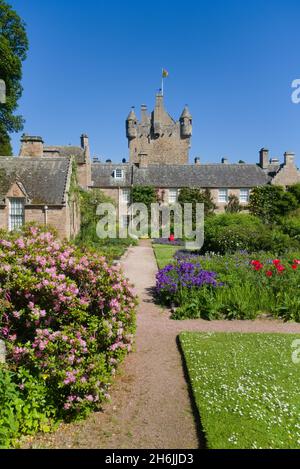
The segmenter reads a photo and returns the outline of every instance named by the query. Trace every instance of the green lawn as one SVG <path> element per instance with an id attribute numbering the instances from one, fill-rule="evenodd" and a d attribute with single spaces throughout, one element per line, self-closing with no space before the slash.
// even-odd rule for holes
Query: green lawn
<path id="1" fill-rule="evenodd" d="M 176 246 L 160 245 L 156 244 L 156 246 L 154 243 L 153 247 L 157 262 L 159 269 L 163 268 L 174 261 L 173 256 L 180 248 L 181 247 Z"/>
<path id="2" fill-rule="evenodd" d="M 279 334 L 236 334 L 214 333 L 185 333 L 180 334 L 180 341 L 184 354 L 196 402 L 209 449 L 248 448 L 300 448 L 300 365 L 292 364 L 292 342 L 300 336 Z"/>

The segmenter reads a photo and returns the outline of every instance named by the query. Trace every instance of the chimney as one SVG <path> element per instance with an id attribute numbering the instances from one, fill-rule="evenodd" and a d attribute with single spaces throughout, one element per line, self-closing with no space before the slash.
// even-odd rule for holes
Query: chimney
<path id="1" fill-rule="evenodd" d="M 269 165 L 269 150 L 264 148 L 263 147 L 260 151 L 260 158 L 259 165 L 260 165 L 262 169 L 267 169 Z"/>
<path id="2" fill-rule="evenodd" d="M 200 158 L 198 157 L 196 157 L 194 161 L 195 166 L 196 165 L 200 165 L 201 163 L 200 162 Z"/>
<path id="3" fill-rule="evenodd" d="M 221 164 L 229 164 L 229 162 L 228 158 L 222 158 L 221 162 L 223 163 Z"/>
<path id="4" fill-rule="evenodd" d="M 21 139 L 21 147 L 19 156 L 22 157 L 43 157 L 44 143 L 43 139 L 41 137 L 37 136 L 31 136 L 24 134 Z"/>
<path id="5" fill-rule="evenodd" d="M 81 137 L 81 148 L 85 151 L 85 155 L 86 159 L 90 159 L 91 156 L 90 153 L 89 139 L 87 135 L 86 134 L 82 134 Z"/>
<path id="6" fill-rule="evenodd" d="M 279 165 L 280 163 L 278 158 L 276 157 L 274 157 L 270 159 L 270 164 L 273 165 Z"/>
<path id="7" fill-rule="evenodd" d="M 144 124 L 148 124 L 149 122 L 149 118 L 147 112 L 147 107 L 144 103 L 142 106 L 141 104 L 141 123 Z"/>
<path id="8" fill-rule="evenodd" d="M 295 165 L 295 154 L 293 152 L 289 151 L 284 153 L 284 165 L 287 166 Z"/>

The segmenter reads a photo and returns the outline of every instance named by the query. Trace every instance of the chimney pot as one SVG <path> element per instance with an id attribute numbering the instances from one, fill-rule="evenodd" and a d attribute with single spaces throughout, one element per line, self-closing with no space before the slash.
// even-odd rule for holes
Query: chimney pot
<path id="1" fill-rule="evenodd" d="M 196 157 L 194 161 L 195 165 L 200 165 L 200 158 L 198 157 Z"/>
<path id="2" fill-rule="evenodd" d="M 221 164 L 228 164 L 229 163 L 228 158 L 222 158 L 221 162 L 223 163 Z"/>

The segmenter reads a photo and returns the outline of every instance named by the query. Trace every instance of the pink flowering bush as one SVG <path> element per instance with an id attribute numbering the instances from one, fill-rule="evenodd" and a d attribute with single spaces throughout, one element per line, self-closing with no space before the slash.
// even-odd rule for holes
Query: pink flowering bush
<path id="1" fill-rule="evenodd" d="M 109 384 L 118 364 L 132 348 L 135 329 L 135 315 L 136 299 L 130 285 L 118 268 L 108 265 L 105 258 L 95 254 L 83 254 L 70 244 L 58 241 L 52 233 L 33 226 L 25 227 L 23 234 L 0 234 L 0 339 L 5 341 L 8 353 L 7 359 L 10 369 L 17 372 L 19 368 L 26 369 L 39 380 L 43 380 L 46 384 L 48 404 L 56 407 L 58 416 L 69 417 L 84 415 L 89 411 L 99 408 L 104 399 L 108 397 Z"/>

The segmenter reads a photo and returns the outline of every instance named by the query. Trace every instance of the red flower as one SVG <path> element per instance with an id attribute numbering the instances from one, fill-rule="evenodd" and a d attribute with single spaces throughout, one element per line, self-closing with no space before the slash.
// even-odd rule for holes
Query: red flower
<path id="1" fill-rule="evenodd" d="M 251 264 L 253 267 L 255 271 L 259 271 L 263 268 L 263 264 L 259 261 L 255 260 L 251 262 Z"/>
<path id="2" fill-rule="evenodd" d="M 280 265 L 277 265 L 276 268 L 278 273 L 281 273 L 286 270 L 284 266 Z"/>
<path id="3" fill-rule="evenodd" d="M 266 272 L 266 276 L 268 277 L 272 277 L 273 276 L 273 272 L 269 270 L 269 271 Z"/>
<path id="4" fill-rule="evenodd" d="M 296 259 L 293 261 L 294 265 L 299 265 L 300 264 L 300 260 Z"/>
<path id="5" fill-rule="evenodd" d="M 297 264 L 293 264 L 292 267 L 292 269 L 297 270 L 298 266 Z"/>
<path id="6" fill-rule="evenodd" d="M 274 266 L 276 266 L 276 267 L 280 265 L 281 261 L 277 259 L 276 258 L 273 262 Z"/>

